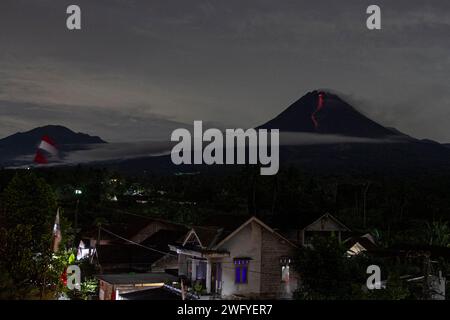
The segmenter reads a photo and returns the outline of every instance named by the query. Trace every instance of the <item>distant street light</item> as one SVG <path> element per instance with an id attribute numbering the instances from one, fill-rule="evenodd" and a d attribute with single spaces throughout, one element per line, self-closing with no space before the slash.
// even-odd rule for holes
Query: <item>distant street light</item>
<path id="1" fill-rule="evenodd" d="M 82 190 L 78 189 L 77 189 L 74 191 L 75 195 L 81 195 L 82 194 Z"/>

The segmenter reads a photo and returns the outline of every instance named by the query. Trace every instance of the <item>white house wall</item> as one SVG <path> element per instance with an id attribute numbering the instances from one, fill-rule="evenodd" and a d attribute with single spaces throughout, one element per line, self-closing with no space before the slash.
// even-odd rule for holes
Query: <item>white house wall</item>
<path id="1" fill-rule="evenodd" d="M 244 295 L 246 296 L 259 295 L 261 286 L 261 254 L 262 232 L 262 228 L 259 224 L 252 222 L 241 230 L 233 237 L 224 243 L 219 249 L 224 249 L 230 253 L 230 257 L 219 259 L 222 263 L 222 296 L 225 297 L 233 295 Z M 248 267 L 248 280 L 246 284 L 235 284 L 235 271 L 233 258 L 239 258 L 240 257 L 247 257 L 251 258 Z"/>
<path id="2" fill-rule="evenodd" d="M 294 265 L 289 266 L 289 275 L 290 281 L 287 283 L 281 281 L 282 277 L 280 258 L 285 257 L 294 258 L 295 254 L 295 248 L 284 240 L 265 229 L 262 229 L 262 259 L 261 268 L 264 271 L 261 276 L 261 296 L 269 298 L 291 298 L 294 292 L 297 288 L 298 276 L 294 269 Z"/>

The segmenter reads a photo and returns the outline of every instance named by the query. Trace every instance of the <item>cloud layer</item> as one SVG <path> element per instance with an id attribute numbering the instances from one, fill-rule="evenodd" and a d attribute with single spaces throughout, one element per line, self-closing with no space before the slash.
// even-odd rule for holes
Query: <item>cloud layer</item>
<path id="1" fill-rule="evenodd" d="M 422 0 L 376 1 L 382 9 L 382 31 L 368 31 L 365 27 L 365 9 L 372 2 L 364 0 L 330 1 L 215 0 L 169 1 L 137 0 L 78 0 L 82 10 L 82 31 L 70 32 L 65 29 L 65 9 L 72 1 L 51 1 L 1 0 L 0 8 L 0 137 L 49 123 L 68 125 L 71 129 L 98 135 L 109 141 L 125 141 L 159 139 L 167 136 L 172 129 L 197 120 L 219 123 L 223 127 L 251 127 L 266 122 L 306 92 L 318 88 L 331 88 L 348 96 L 360 110 L 375 120 L 420 138 L 426 137 L 445 142 L 450 141 L 450 131 L 448 127 L 450 96 L 450 2 L 444 0 L 426 1 Z"/>

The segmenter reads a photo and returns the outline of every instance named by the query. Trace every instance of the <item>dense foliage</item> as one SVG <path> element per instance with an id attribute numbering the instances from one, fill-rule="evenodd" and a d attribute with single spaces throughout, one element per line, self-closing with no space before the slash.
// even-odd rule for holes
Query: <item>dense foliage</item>
<path id="1" fill-rule="evenodd" d="M 107 169 L 77 166 L 72 168 L 56 168 L 24 171 L 0 170 L 0 235 L 1 239 L 0 254 L 0 295 L 16 298 L 36 298 L 57 289 L 59 276 L 67 261 L 52 269 L 51 234 L 57 206 L 62 208 L 63 249 L 68 249 L 76 243 L 80 234 L 94 227 L 100 222 L 104 225 L 127 221 L 129 213 L 166 219 L 187 224 L 197 224 L 212 216 L 221 214 L 256 215 L 268 223 L 279 228 L 297 226 L 326 212 L 330 212 L 355 231 L 373 233 L 384 247 L 402 243 L 435 245 L 450 248 L 450 228 L 448 223 L 450 216 L 450 198 L 447 193 L 450 188 L 450 174 L 430 175 L 426 174 L 404 175 L 355 174 L 339 175 L 312 174 L 293 168 L 283 169 L 275 176 L 260 176 L 258 168 L 248 167 L 240 171 L 231 171 L 227 174 L 182 174 L 161 176 L 148 173 L 137 176 L 126 176 Z M 335 270 L 339 270 L 345 285 L 341 284 L 338 279 L 324 277 L 326 281 L 336 281 L 335 285 L 340 291 L 326 293 L 319 290 L 315 294 L 322 296 L 329 294 L 344 297 L 354 294 L 355 287 L 351 285 L 358 265 L 346 262 L 342 264 L 340 249 L 330 247 L 323 252 L 305 252 L 307 260 L 315 261 L 310 268 L 321 268 L 320 261 L 332 259 Z M 70 224 L 78 228 L 78 233 L 71 228 Z M 391 275 L 393 284 L 396 276 Z M 73 191 L 82 190 L 81 194 Z"/>
<path id="2" fill-rule="evenodd" d="M 38 177 L 33 172 L 21 172 L 14 176 L 1 195 L 1 211 L 0 215 L 2 242 L 0 256 L 2 274 L 5 280 L 0 294 L 10 298 L 41 298 L 49 287 L 52 291 L 58 284 L 58 278 L 61 271 L 61 266 L 53 263 L 52 240 L 52 229 L 55 218 L 57 206 L 57 199 L 51 188 L 43 179 Z"/>
<path id="3" fill-rule="evenodd" d="M 336 238 L 320 238 L 313 239 L 312 247 L 302 248 L 299 253 L 296 259 L 296 269 L 299 270 L 301 281 L 300 287 L 296 293 L 297 299 L 310 300 L 342 300 L 365 299 L 381 299 L 396 300 L 409 298 L 413 298 L 412 294 L 403 282 L 399 281 L 399 275 L 397 272 L 405 271 L 408 266 L 404 266 L 381 259 L 366 256 L 364 254 L 350 257 L 346 255 L 346 249 L 338 242 Z M 366 281 L 368 277 L 367 267 L 371 265 L 377 265 L 384 272 L 382 279 L 387 279 L 385 288 L 378 290 L 367 290 Z"/>

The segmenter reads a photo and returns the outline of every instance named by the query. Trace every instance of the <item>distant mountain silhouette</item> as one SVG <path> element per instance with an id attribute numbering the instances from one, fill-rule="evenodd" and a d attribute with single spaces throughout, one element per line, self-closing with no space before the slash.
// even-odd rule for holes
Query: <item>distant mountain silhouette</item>
<path id="1" fill-rule="evenodd" d="M 307 94 L 295 102 L 275 118 L 259 127 L 268 129 L 279 128 L 281 132 L 285 131 L 301 133 L 315 133 L 319 136 L 324 135 L 336 135 L 344 138 L 333 143 L 286 146 L 280 146 L 280 154 L 281 162 L 285 165 L 298 165 L 306 170 L 318 172 L 361 171 L 369 172 L 374 171 L 392 172 L 431 171 L 439 172 L 443 168 L 450 169 L 450 151 L 448 147 L 437 142 L 427 139 L 419 140 L 405 134 L 394 128 L 387 128 L 370 119 L 359 112 L 353 107 L 336 95 L 322 91 L 314 91 Z M 354 143 L 346 141 L 345 137 L 369 138 L 367 142 Z"/>
<path id="2" fill-rule="evenodd" d="M 356 110 L 350 105 L 334 94 L 323 91 L 313 91 L 308 93 L 292 104 L 288 108 L 273 119 L 262 125 L 258 128 L 275 129 L 279 129 L 280 131 L 328 134 L 333 134 L 356 137 L 379 138 L 402 135 L 399 131 L 384 127 L 368 118 Z"/>
<path id="3" fill-rule="evenodd" d="M 83 145 L 90 144 L 107 143 L 98 136 L 93 136 L 83 133 L 77 133 L 63 126 L 55 125 L 48 125 L 33 129 L 29 131 L 16 133 L 2 139 L 0 139 L 0 164 L 4 165 L 7 164 L 15 163 L 15 158 L 25 155 L 34 154 L 37 146 L 40 142 L 43 136 L 49 136 L 56 144 L 59 150 L 64 153 L 65 152 L 76 150 L 83 149 Z"/>
<path id="4" fill-rule="evenodd" d="M 309 172 L 332 174 L 341 172 L 350 173 L 362 172 L 399 173 L 424 172 L 450 170 L 450 146 L 426 139 L 420 140 L 402 133 L 394 128 L 387 128 L 365 116 L 352 106 L 336 95 L 328 92 L 316 90 L 308 93 L 295 102 L 273 119 L 257 128 L 279 129 L 281 133 L 280 140 L 280 167 L 296 166 Z M 82 149 L 84 144 L 105 143 L 100 138 L 74 132 L 66 128 L 58 126 L 46 126 L 23 133 L 18 133 L 0 141 L 0 164 L 5 163 L 2 159 L 10 159 L 14 156 L 33 153 L 42 135 L 52 136 L 63 152 Z M 171 161 L 170 154 L 165 156 L 143 157 L 123 160 L 119 159 L 99 162 L 91 165 L 113 167 L 118 170 L 137 173 L 145 171 L 160 174 L 206 171 L 216 173 L 227 173 L 243 166 L 201 166 L 188 165 L 176 166 Z M 286 137 L 282 134 L 292 135 L 300 141 L 293 143 L 286 143 Z M 318 142 L 317 138 L 327 138 Z"/>
<path id="5" fill-rule="evenodd" d="M 430 140 L 419 140 L 405 134 L 394 128 L 387 128 L 365 116 L 335 94 L 316 90 L 308 93 L 292 104 L 276 117 L 257 128 L 274 129 L 279 129 L 281 133 L 280 140 L 280 167 L 295 166 L 309 172 L 329 174 L 339 173 L 364 172 L 396 173 L 408 174 L 412 172 L 438 172 L 443 169 L 450 169 L 450 147 Z M 116 164 L 117 169 L 127 171 L 139 171 L 146 170 L 154 173 L 187 172 L 206 171 L 214 173 L 221 172 L 225 173 L 230 171 L 231 166 L 198 166 L 188 165 L 176 166 L 171 163 L 170 156 L 143 158 L 126 160 Z M 294 137 L 298 137 L 300 142 L 296 144 L 287 143 L 287 132 L 292 133 Z M 319 140 L 327 137 L 331 137 L 328 142 L 312 143 L 311 140 Z"/>

